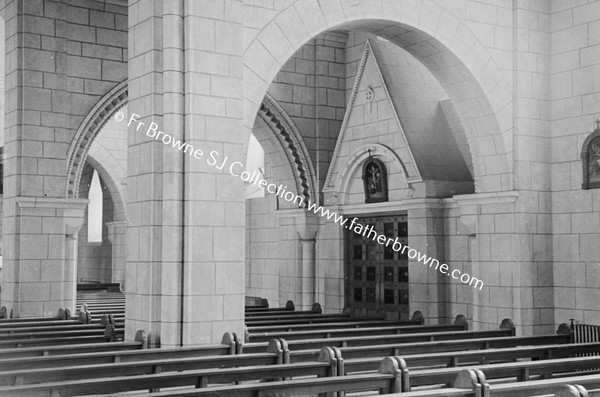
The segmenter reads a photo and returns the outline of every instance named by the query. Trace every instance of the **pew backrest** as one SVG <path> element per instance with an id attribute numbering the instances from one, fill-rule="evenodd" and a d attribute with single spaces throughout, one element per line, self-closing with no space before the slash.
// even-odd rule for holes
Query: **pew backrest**
<path id="1" fill-rule="evenodd" d="M 439 341 L 463 339 L 505 337 L 509 337 L 514 335 L 514 330 L 490 330 L 488 331 L 457 331 L 448 333 L 434 332 L 418 333 L 414 334 L 386 335 L 354 336 L 311 339 L 286 341 L 290 350 L 310 350 L 319 349 L 324 346 L 348 347 L 351 346 L 367 346 L 378 345 L 384 343 L 390 344 L 395 343 L 413 343 L 431 341 Z M 266 345 L 263 341 L 259 343 L 248 343 L 243 345 L 241 352 L 258 352 L 263 351 Z"/>

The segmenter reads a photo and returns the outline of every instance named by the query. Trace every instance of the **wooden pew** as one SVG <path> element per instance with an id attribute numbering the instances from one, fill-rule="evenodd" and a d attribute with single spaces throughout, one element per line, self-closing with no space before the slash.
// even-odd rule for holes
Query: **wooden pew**
<path id="1" fill-rule="evenodd" d="M 70 312 L 67 314 L 64 309 L 61 308 L 56 316 L 33 317 L 19 318 L 0 318 L 0 328 L 20 327 L 22 323 L 22 326 L 49 325 L 58 321 L 68 321 L 77 320 L 81 309 L 79 309 L 74 313 Z M 104 311 L 96 310 L 90 313 L 91 315 L 92 322 L 101 322 L 102 316 L 112 314 L 114 318 L 117 322 L 123 322 L 125 316 L 124 307 L 122 311 L 112 309 Z M 42 323 L 49 323 L 47 324 L 40 324 Z"/>
<path id="2" fill-rule="evenodd" d="M 477 331 L 457 331 L 448 333 L 440 332 L 433 332 L 398 335 L 378 335 L 326 338 L 299 340 L 286 341 L 290 350 L 310 350 L 319 349 L 325 346 L 345 347 L 354 346 L 369 346 L 385 344 L 412 343 L 432 341 L 444 341 L 464 339 L 474 339 L 500 337 L 513 337 L 515 334 L 514 329 L 498 329 L 500 330 Z M 246 343 L 242 345 L 241 352 L 251 353 L 263 351 L 267 344 L 262 342 L 260 343 Z"/>
<path id="3" fill-rule="evenodd" d="M 79 321 L 74 319 L 70 320 L 59 320 L 53 319 L 50 321 L 28 321 L 10 322 L 0 323 L 0 332 L 4 332 L 4 330 L 8 330 L 12 328 L 18 328 L 25 327 L 32 328 L 65 325 L 81 324 Z"/>
<path id="4" fill-rule="evenodd" d="M 166 391 L 155 393 L 136 393 L 135 396 L 219 396 L 231 394 L 238 396 L 255 396 L 258 391 L 272 395 L 290 395 L 328 392 L 373 390 L 375 378 L 387 373 L 394 373 L 394 380 L 390 392 L 408 391 L 400 394 L 390 394 L 391 397 L 441 396 L 462 397 L 519 397 L 545 395 L 552 395 L 558 386 L 576 382 L 592 387 L 600 387 L 600 376 L 596 374 L 544 380 L 515 382 L 490 385 L 487 381 L 486 372 L 495 377 L 520 376 L 528 367 L 534 372 L 547 373 L 548 370 L 563 373 L 581 365 L 585 367 L 597 367 L 600 361 L 600 357 L 585 357 L 577 359 L 578 363 L 567 365 L 565 360 L 556 360 L 525 362 L 504 364 L 502 369 L 497 365 L 489 365 L 474 369 L 464 369 L 450 368 L 446 370 L 457 372 L 453 387 L 438 390 L 406 391 L 410 388 L 410 377 L 419 371 L 409 374 L 403 361 L 397 357 L 385 357 L 381 363 L 379 374 L 364 374 L 327 378 L 220 387 L 211 387 L 203 389 Z M 437 381 L 437 377 L 429 374 L 427 379 Z M 338 359 L 337 364 L 340 372 L 339 364 L 343 361 Z"/>
<path id="5" fill-rule="evenodd" d="M 245 306 L 245 314 L 264 313 L 275 313 L 291 311 L 295 311 L 295 306 L 292 300 L 287 301 L 285 306 L 281 308 L 270 308 L 266 299 L 260 301 L 262 305 L 252 306 Z"/>
<path id="6" fill-rule="evenodd" d="M 383 335 L 396 335 L 424 333 L 452 332 L 466 330 L 466 324 L 460 325 L 391 325 L 387 326 L 350 328 L 342 327 L 336 327 L 325 329 L 292 331 L 288 332 L 271 332 L 249 333 L 249 338 L 250 342 L 265 342 L 275 338 L 284 338 L 288 341 L 298 340 L 326 338 L 346 338 L 358 336 Z"/>
<path id="7" fill-rule="evenodd" d="M 121 290 L 120 283 L 91 283 L 87 284 L 77 284 L 76 291 L 92 291 L 105 290 L 110 293 L 111 292 L 120 292 Z"/>
<path id="8" fill-rule="evenodd" d="M 77 300 L 85 300 L 98 299 L 100 298 L 105 299 L 116 298 L 120 298 L 124 299 L 126 295 L 122 292 L 115 291 L 109 292 L 101 292 L 95 291 L 97 292 L 85 291 L 77 291 Z"/>
<path id="9" fill-rule="evenodd" d="M 11 341 L 21 339 L 41 339 L 68 338 L 104 335 L 105 327 L 99 324 L 81 324 L 77 325 L 69 325 L 64 327 L 56 326 L 49 329 L 41 328 L 13 328 L 0 333 L 0 344 Z M 116 332 L 122 334 L 124 331 L 123 327 L 116 328 Z M 52 328 L 62 328 L 60 329 L 54 329 Z"/>
<path id="10" fill-rule="evenodd" d="M 110 335 L 106 335 L 104 331 L 89 330 L 77 331 L 70 331 L 55 333 L 41 333 L 37 334 L 33 333 L 27 334 L 2 335 L 0 339 L 0 349 L 6 349 L 26 347 L 40 347 L 56 345 L 82 344 L 89 343 L 96 343 L 120 340 L 123 338 L 123 328 L 118 328 Z M 71 335 L 64 336 L 69 333 Z"/>
<path id="11" fill-rule="evenodd" d="M 510 336 L 500 337 L 465 339 L 449 340 L 429 342 L 416 342 L 409 340 L 399 340 L 392 344 L 380 345 L 374 344 L 362 346 L 346 347 L 338 347 L 342 352 L 345 359 L 359 359 L 369 355 L 382 357 L 394 355 L 415 354 L 439 354 L 443 352 L 451 352 L 473 350 L 481 350 L 493 348 L 507 348 L 519 346 L 528 346 L 558 344 L 568 344 L 570 339 L 570 335 L 546 335 L 548 336 L 524 337 L 514 337 Z M 319 353 L 321 347 L 327 346 L 327 340 L 323 340 L 322 344 L 315 344 L 313 349 L 303 350 L 292 350 L 288 353 L 290 362 L 313 361 Z"/>
<path id="12" fill-rule="evenodd" d="M 88 310 L 91 312 L 98 314 L 111 314 L 124 315 L 124 308 L 118 308 L 102 307 L 104 308 L 96 307 L 92 307 L 88 306 Z M 77 314 L 80 310 L 79 310 L 75 313 Z"/>
<path id="13" fill-rule="evenodd" d="M 587 386 L 591 388 L 589 389 L 581 385 L 576 384 L 574 385 L 561 385 L 554 391 L 555 397 L 600 397 L 600 389 L 590 389 L 594 386 Z"/>
<path id="14" fill-rule="evenodd" d="M 552 378 L 574 373 L 580 370 L 593 370 L 600 367 L 600 357 L 583 357 L 564 359 L 554 359 L 526 362 L 504 363 L 484 365 L 477 367 L 483 372 L 487 379 L 491 379 L 514 378 L 520 382 L 524 381 L 544 379 Z M 438 368 L 432 369 L 411 370 L 406 390 L 410 391 L 412 387 L 424 386 L 443 383 L 452 383 L 460 370 L 459 368 Z"/>
<path id="15" fill-rule="evenodd" d="M 19 335 L 30 334 L 40 334 L 52 332 L 82 331 L 85 330 L 97 330 L 104 331 L 105 327 L 101 323 L 83 324 L 76 320 L 64 320 L 66 321 L 54 322 L 47 322 L 33 323 L 29 325 L 22 326 L 29 323 L 18 323 L 20 326 L 6 327 L 0 327 L 0 339 L 4 339 L 5 336 L 19 334 Z M 123 323 L 118 325 L 122 327 Z M 69 335 L 67 332 L 63 335 Z"/>
<path id="16" fill-rule="evenodd" d="M 502 384 L 495 384 L 491 385 L 483 382 L 481 388 L 485 391 L 487 395 L 497 397 L 511 397 L 540 396 L 546 396 L 551 394 L 563 385 L 572 384 L 578 384 L 591 389 L 600 388 L 600 375 L 595 374 L 593 375 L 584 375 L 551 379 Z"/>
<path id="17" fill-rule="evenodd" d="M 340 318 L 335 321 L 329 322 L 315 322 L 307 323 L 303 322 L 282 324 L 278 322 L 270 322 L 266 325 L 254 325 L 257 323 L 251 323 L 247 328 L 248 332 L 252 333 L 263 332 L 283 332 L 318 329 L 337 328 L 355 328 L 379 326 L 390 325 L 424 325 L 424 317 L 420 311 L 415 311 L 409 320 L 400 321 L 396 320 L 384 320 L 378 317 L 372 318 L 347 318 L 349 319 Z"/>
<path id="18" fill-rule="evenodd" d="M 236 354 L 236 337 L 228 332 L 224 336 L 221 344 L 212 344 L 195 347 L 147 349 L 147 341 L 143 332 L 139 331 L 136 337 L 137 342 L 124 342 L 101 344 L 97 345 L 96 349 L 88 349 L 88 345 L 46 347 L 43 355 L 34 350 L 35 356 L 26 353 L 24 358 L 17 353 L 27 349 L 16 349 L 8 355 L 2 355 L 7 350 L 0 350 L 0 371 L 14 370 L 87 365 L 164 359 L 232 355 Z M 124 348 L 133 344 L 136 348 Z M 65 360 L 63 354 L 68 354 L 68 360 Z M 110 349 L 103 348 L 106 344 Z"/>
<path id="19" fill-rule="evenodd" d="M 1 318 L 0 321 L 0 325 L 20 323 L 33 322 L 46 322 L 61 321 L 60 319 L 55 316 L 46 316 L 42 317 L 37 317 L 15 318 Z"/>
<path id="20" fill-rule="evenodd" d="M 98 343 L 107 342 L 107 338 L 103 335 L 93 335 L 91 336 L 81 336 L 66 338 L 55 338 L 17 339 L 8 341 L 0 340 L 0 349 L 8 349 L 26 347 L 42 347 L 49 346 L 77 344 Z"/>
<path id="21" fill-rule="evenodd" d="M 490 384 L 486 381 L 485 374 L 479 369 L 466 369 L 456 378 L 453 389 L 448 389 L 421 391 L 394 394 L 390 394 L 390 397 L 431 397 L 452 396 L 471 397 L 517 397 L 556 396 L 561 397 L 566 394 L 559 394 L 571 391 L 575 388 L 568 388 L 569 385 L 580 385 L 579 392 L 582 392 L 582 388 L 596 389 L 600 388 L 600 375 L 596 374 L 592 375 L 583 375 L 531 381 Z M 458 391 L 463 392 L 460 395 Z"/>
<path id="22" fill-rule="evenodd" d="M 307 318 L 302 318 L 288 317 L 277 319 L 272 319 L 264 318 L 256 320 L 255 318 L 246 318 L 245 323 L 247 327 L 264 326 L 293 325 L 329 323 L 347 322 L 350 321 L 367 323 L 374 321 L 382 321 L 383 317 L 353 318 L 348 315 L 313 315 Z"/>
<path id="23" fill-rule="evenodd" d="M 410 368 L 417 367 L 452 367 L 482 365 L 505 362 L 514 362 L 518 360 L 542 360 L 574 357 L 586 353 L 600 353 L 600 343 L 586 343 L 582 344 L 554 344 L 535 346 L 518 346 L 506 348 L 459 351 L 438 352 L 434 354 L 425 353 L 407 354 L 400 355 Z M 381 353 L 390 355 L 402 351 L 401 347 L 390 349 L 382 349 L 376 348 L 366 351 L 361 351 L 361 358 L 349 358 L 352 354 L 345 355 L 344 350 L 354 348 L 331 348 L 338 351 L 338 356 L 344 359 L 344 364 L 346 373 L 360 372 L 377 370 Z"/>
<path id="24" fill-rule="evenodd" d="M 111 352 L 108 354 L 113 354 L 120 351 L 135 350 L 142 348 L 142 342 L 110 342 L 64 345 L 64 344 L 29 347 L 12 348 L 0 349 L 0 363 L 5 363 L 5 360 L 16 359 L 22 361 L 28 362 L 35 357 L 58 356 L 76 354 L 83 354 L 99 352 Z M 56 362 L 65 361 L 64 357 L 59 357 Z M 4 368 L 2 364 L 0 364 L 0 368 Z"/>
<path id="25" fill-rule="evenodd" d="M 98 306 L 107 305 L 116 306 L 120 306 L 124 307 L 125 305 L 125 300 L 124 298 L 118 299 L 119 298 L 114 298 L 112 299 L 101 299 L 93 300 L 89 299 L 77 301 L 77 306 L 80 306 L 84 304 L 90 306 Z"/>
<path id="26" fill-rule="evenodd" d="M 574 387 L 567 389 L 567 385 L 575 382 L 580 386 L 576 389 L 580 393 L 587 387 L 592 388 L 600 388 L 600 375 L 585 375 L 543 380 L 492 384 L 487 383 L 484 372 L 480 369 L 461 369 L 454 381 L 453 387 L 443 389 L 406 392 L 388 394 L 384 391 L 389 397 L 515 397 L 554 396 L 559 397 L 570 396 L 587 396 L 587 394 L 562 394 L 565 389 L 572 391 Z M 310 382 L 275 382 L 257 385 L 246 385 L 189 390 L 177 390 L 154 393 L 137 393 L 132 395 L 139 397 L 143 396 L 148 397 L 179 396 L 193 397 L 200 396 L 220 396 L 230 394 L 241 397 L 258 395 L 253 393 L 260 390 L 271 395 L 294 395 L 323 392 L 331 392 L 340 391 L 340 388 L 332 387 L 332 380 L 343 385 L 350 383 L 356 377 L 368 377 L 368 374 L 349 376 L 341 376 L 319 380 L 314 380 L 315 387 L 311 389 L 305 388 Z M 399 365 L 395 368 L 392 364 L 388 370 L 382 362 L 380 373 L 371 375 L 379 376 L 383 373 L 396 371 L 394 388 L 403 387 L 405 379 Z M 383 360 L 392 363 L 395 358 L 389 357 Z"/>
<path id="27" fill-rule="evenodd" d="M 600 389 L 600 375 L 596 374 L 590 375 L 583 375 L 531 381 L 489 384 L 482 369 L 475 369 L 463 369 L 456 378 L 452 388 L 415 391 L 389 394 L 389 397 L 536 397 L 540 396 L 571 397 L 587 397 L 585 388 Z"/>
<path id="28" fill-rule="evenodd" d="M 309 330 L 316 330 L 332 328 L 355 328 L 374 327 L 397 326 L 420 325 L 423 323 L 418 320 L 392 321 L 388 320 L 378 320 L 366 321 L 353 321 L 355 320 L 326 323 L 300 324 L 287 324 L 279 325 L 257 326 L 252 326 L 248 327 L 248 331 L 250 334 L 266 332 L 285 332 Z"/>
<path id="29" fill-rule="evenodd" d="M 452 346 L 447 346 L 448 342 L 444 342 L 444 346 L 440 346 L 441 342 L 429 342 L 410 345 L 386 345 L 363 348 L 351 347 L 338 349 L 345 360 L 347 372 L 371 371 L 376 370 L 382 357 L 401 354 L 409 365 L 444 365 L 453 366 L 486 362 L 506 362 L 517 358 L 544 359 L 555 357 L 567 357 L 586 352 L 600 352 L 600 344 L 554 345 L 542 345 L 538 347 L 528 347 L 465 351 L 456 352 L 463 347 L 479 348 L 485 347 L 486 343 L 479 343 L 475 346 L 470 346 L 472 341 L 466 340 L 464 347 L 459 340 Z M 107 352 L 74 354 L 74 350 L 69 351 L 69 360 L 65 361 L 60 357 L 41 357 L 34 359 L 30 357 L 4 359 L 0 359 L 0 370 L 9 370 L 98 364 L 118 362 L 150 360 L 162 358 L 180 358 L 201 356 L 235 354 L 235 337 L 224 336 L 223 344 L 193 348 L 159 349 L 125 352 Z M 286 351 L 287 362 L 302 362 L 314 360 L 319 356 L 320 351 L 308 351 L 292 352 Z M 530 337 L 524 341 L 520 338 L 512 338 L 516 345 L 532 343 Z M 437 349 L 451 349 L 448 353 L 427 354 Z M 408 354 L 408 352 L 422 351 L 426 354 Z M 563 343 L 568 340 L 563 337 L 559 342 Z"/>
<path id="30" fill-rule="evenodd" d="M 85 302 L 78 304 L 81 305 L 81 306 L 85 304 L 89 307 L 98 307 L 117 308 L 124 309 L 125 305 L 125 301 L 106 300 L 108 301 L 98 302 Z"/>
<path id="31" fill-rule="evenodd" d="M 309 326 L 314 324 L 352 322 L 352 323 L 361 324 L 372 322 L 377 323 L 382 323 L 386 322 L 384 316 L 362 317 L 353 318 L 350 313 L 345 311 L 340 314 L 320 314 L 321 310 L 319 305 L 316 310 L 314 307 L 312 312 L 306 311 L 302 312 L 286 310 L 273 311 L 267 314 L 258 311 L 254 313 L 247 313 L 245 320 L 247 328 L 265 327 L 261 330 L 256 328 L 256 332 L 278 329 L 273 327 L 279 327 L 284 330 L 286 325 L 305 326 Z M 417 325 L 424 324 L 424 319 L 421 311 L 416 311 L 408 321 L 413 322 Z"/>
<path id="32" fill-rule="evenodd" d="M 7 387 L 0 387 L 0 395 L 21 396 L 44 396 L 61 397 L 77 395 L 83 392 L 87 394 L 92 390 L 101 393 L 113 393 L 171 387 L 194 386 L 200 388 L 181 391 L 173 391 L 152 393 L 151 395 L 168 395 L 191 392 L 206 396 L 222 396 L 225 392 L 234 391 L 236 396 L 254 396 L 259 391 L 272 391 L 280 395 L 321 393 L 326 392 L 376 390 L 387 393 L 400 391 L 397 366 L 390 358 L 384 359 L 379 373 L 346 377 L 337 376 L 337 360 L 332 356 L 324 355 L 319 362 L 265 365 L 224 369 L 214 369 L 186 371 L 138 376 L 124 376 L 83 380 L 73 380 Z M 260 380 L 278 378 L 312 376 L 308 379 L 295 379 L 283 381 L 226 386 L 204 387 L 209 384 L 225 382 L 229 383 L 250 380 Z"/>
<path id="33" fill-rule="evenodd" d="M 245 322 L 248 326 L 253 325 L 258 325 L 255 323 L 260 323 L 267 322 L 259 325 L 267 325 L 270 323 L 280 322 L 281 324 L 285 324 L 288 322 L 298 322 L 298 320 L 307 323 L 314 320 L 329 320 L 344 319 L 347 320 L 352 318 L 346 314 L 312 314 L 308 313 L 294 314 L 295 312 L 290 312 L 291 314 L 282 315 L 278 314 L 269 315 L 245 316 Z M 383 318 L 377 318 L 380 320 Z"/>
<path id="34" fill-rule="evenodd" d="M 277 317 L 282 316 L 296 316 L 301 315 L 322 314 L 322 309 L 319 303 L 314 303 L 311 309 L 312 310 L 296 311 L 295 307 L 292 301 L 287 301 L 285 308 L 271 308 L 273 309 L 266 308 L 250 309 L 245 311 L 246 318 L 259 317 L 268 317 L 273 316 Z"/>
<path id="35" fill-rule="evenodd" d="M 72 360 L 70 356 L 68 362 L 56 367 L 31 368 L 31 366 L 19 369 L 12 368 L 0 371 L 0 386 L 5 386 L 65 381 L 76 379 L 85 379 L 142 375 L 164 372 L 199 370 L 220 370 L 227 368 L 283 364 L 283 351 L 278 341 L 273 341 L 266 353 L 254 354 L 226 354 L 231 352 L 228 346 L 220 346 L 220 355 L 210 355 L 217 347 L 209 348 L 153 349 L 116 355 L 110 358 L 118 357 L 119 362 L 97 363 L 83 365 L 81 360 Z M 294 371 L 286 369 L 286 376 L 292 376 Z M 317 372 L 321 377 L 326 375 L 322 372 Z M 303 368 L 307 365 L 303 363 L 298 368 Z M 40 358 L 36 364 L 46 358 Z"/>
<path id="36" fill-rule="evenodd" d="M 264 309 L 269 308 L 269 304 L 267 299 L 259 297 L 255 297 L 245 296 L 245 309 Z"/>

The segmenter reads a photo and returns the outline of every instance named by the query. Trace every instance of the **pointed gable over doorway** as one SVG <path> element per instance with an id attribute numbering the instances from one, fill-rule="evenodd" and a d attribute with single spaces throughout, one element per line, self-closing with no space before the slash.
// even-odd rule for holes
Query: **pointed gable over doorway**
<path id="1" fill-rule="evenodd" d="M 386 159 L 398 165 L 395 173 L 400 173 L 405 186 L 410 183 L 422 181 L 421 175 L 406 137 L 371 45 L 368 39 L 365 44 L 363 53 L 348 104 L 325 183 L 324 191 L 334 191 L 339 179 L 344 177 L 343 173 L 348 171 L 349 162 L 353 159 L 359 159 L 363 157 L 357 152 L 370 150 L 370 145 L 387 148 L 385 152 L 390 153 L 395 159 Z M 392 169 L 389 178 L 394 178 Z"/>

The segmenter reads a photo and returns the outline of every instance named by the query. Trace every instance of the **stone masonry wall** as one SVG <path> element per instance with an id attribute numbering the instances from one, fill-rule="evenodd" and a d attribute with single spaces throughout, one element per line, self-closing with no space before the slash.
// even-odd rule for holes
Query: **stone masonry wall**
<path id="1" fill-rule="evenodd" d="M 554 307 L 556 322 L 565 322 L 570 318 L 585 324 L 600 324 L 600 190 L 582 190 L 583 177 L 581 155 L 583 141 L 596 126 L 593 120 L 599 116 L 600 106 L 600 1 L 580 1 L 552 2 L 551 27 L 551 89 L 552 105 L 550 134 L 552 139 L 550 155 L 552 160 L 551 173 L 552 207 L 552 246 L 547 248 L 551 250 L 553 259 L 553 278 L 548 280 L 554 284 L 554 298 L 550 305 Z"/>

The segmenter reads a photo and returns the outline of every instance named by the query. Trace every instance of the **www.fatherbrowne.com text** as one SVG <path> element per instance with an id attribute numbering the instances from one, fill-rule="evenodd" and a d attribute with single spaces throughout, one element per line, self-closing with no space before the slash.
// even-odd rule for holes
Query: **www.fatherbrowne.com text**
<path id="1" fill-rule="evenodd" d="M 255 185 L 264 190 L 298 206 L 336 223 L 352 231 L 387 247 L 391 245 L 393 250 L 414 260 L 460 282 L 481 290 L 484 285 L 483 281 L 462 272 L 458 269 L 452 269 L 445 263 L 441 263 L 436 259 L 420 252 L 402 243 L 396 238 L 387 237 L 375 231 L 372 225 L 365 226 L 357 222 L 358 218 L 349 219 L 308 200 L 291 191 L 287 191 L 287 186 L 270 183 L 261 177 L 260 173 L 247 171 L 242 163 L 238 161 L 230 161 L 227 156 L 223 157 L 215 150 L 205 153 L 201 148 L 197 148 L 160 130 L 158 124 L 152 122 L 147 126 L 141 120 L 141 115 L 132 112 L 126 126 L 134 125 L 136 131 L 143 132 L 148 137 L 161 142 L 178 150 L 198 160 L 205 160 L 207 164 L 221 170 L 225 170 L 233 176 L 238 177 L 244 182 Z M 124 113 L 120 111 L 115 114 L 115 120 L 120 123 L 125 117 Z"/>

